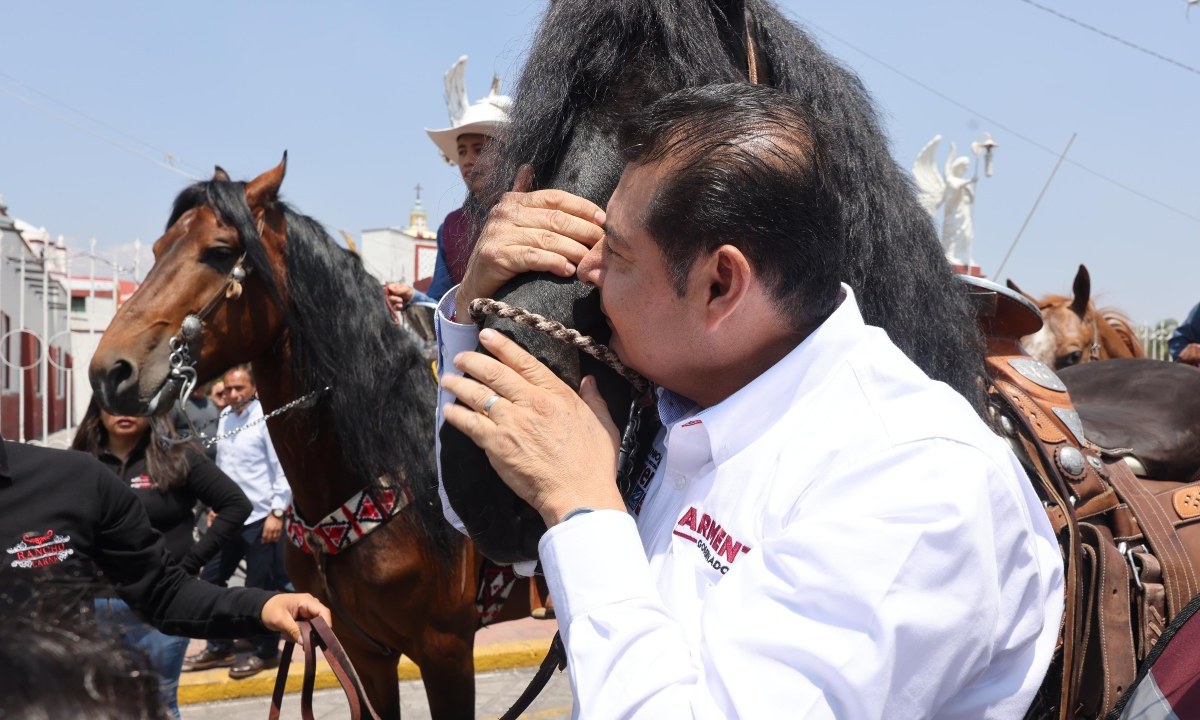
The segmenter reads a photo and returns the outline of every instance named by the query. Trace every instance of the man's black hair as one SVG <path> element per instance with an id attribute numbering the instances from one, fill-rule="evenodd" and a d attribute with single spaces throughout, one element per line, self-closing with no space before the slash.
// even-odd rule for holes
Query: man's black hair
<path id="1" fill-rule="evenodd" d="M 839 198 L 827 174 L 833 148 L 804 101 L 772 88 L 739 83 L 688 88 L 665 96 L 624 121 L 619 138 L 625 160 L 634 165 L 665 164 L 666 176 L 655 192 L 641 221 L 658 244 L 680 295 L 696 259 L 726 244 L 739 248 L 769 289 L 791 324 L 798 329 L 813 327 L 830 314 L 838 296 L 845 246 Z"/>
<path id="2" fill-rule="evenodd" d="M 82 589 L 45 582 L 31 590 L 32 596 L 25 605 L 9 608 L 0 627 L 0 701 L 0 718 L 17 718 L 33 720 L 165 720 L 171 716 L 161 702 L 159 682 L 143 654 L 126 645 L 115 635 L 101 634 L 91 617 L 79 614 Z"/>

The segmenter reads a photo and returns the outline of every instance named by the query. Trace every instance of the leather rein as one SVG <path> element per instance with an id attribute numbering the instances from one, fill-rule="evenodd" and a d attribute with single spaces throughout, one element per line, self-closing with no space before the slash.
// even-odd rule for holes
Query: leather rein
<path id="1" fill-rule="evenodd" d="M 305 663 L 301 696 L 301 717 L 305 720 L 315 720 L 313 709 L 313 696 L 317 666 L 315 650 L 319 648 L 346 695 L 350 708 L 350 720 L 362 720 L 364 716 L 370 720 L 379 720 L 345 651 L 328 625 L 319 616 L 308 620 L 298 621 L 304 651 Z M 268 720 L 279 720 L 295 643 L 289 640 L 285 644 L 281 656 Z"/>

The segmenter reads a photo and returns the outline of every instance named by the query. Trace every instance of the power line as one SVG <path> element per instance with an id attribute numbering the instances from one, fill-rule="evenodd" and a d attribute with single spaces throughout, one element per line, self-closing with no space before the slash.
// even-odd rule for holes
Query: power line
<path id="1" fill-rule="evenodd" d="M 1017 138 L 1047 153 L 1057 157 L 1060 152 L 951 97 L 836 35 L 808 21 L 808 25 L 921 88 L 945 101 L 978 117 Z M 1067 158 L 1065 162 L 1095 177 L 1124 190 L 1164 209 L 1200 224 L 1200 216 L 1174 206 L 1078 162 Z"/>
<path id="2" fill-rule="evenodd" d="M 1011 256 L 1052 182 L 1077 136 L 1077 133 L 1073 133 L 1058 159 L 1052 171 L 1024 221 L 995 273 L 996 277 L 1001 277 L 1003 269 Z"/>
<path id="3" fill-rule="evenodd" d="M 1064 14 L 1052 8 L 1040 4 L 1031 0 L 1018 0 L 1024 3 L 1092 32 L 1119 43 L 1134 50 L 1145 54 L 1197 75 L 1200 75 L 1200 69 L 1191 66 L 1124 39 Z"/>
<path id="4" fill-rule="evenodd" d="M 116 147 L 124 151 L 144 159 L 169 171 L 176 173 L 194 181 L 201 179 L 168 162 L 117 141 L 40 104 L 9 87 L 0 84 L 0 91 L 27 105 L 53 118 L 86 134 Z M 175 158 L 173 154 L 155 147 L 98 120 L 24 84 L 1 71 L 0 76 L 19 86 L 37 93 L 68 109 L 137 143 L 150 148 L 167 157 Z M 193 167 L 190 163 L 183 163 Z"/>
<path id="5" fill-rule="evenodd" d="M 0 76 L 17 86 L 48 100 L 94 123 L 162 155 L 203 174 L 204 169 L 180 158 L 168 150 L 155 146 L 101 120 L 58 99 L 0 70 Z"/>

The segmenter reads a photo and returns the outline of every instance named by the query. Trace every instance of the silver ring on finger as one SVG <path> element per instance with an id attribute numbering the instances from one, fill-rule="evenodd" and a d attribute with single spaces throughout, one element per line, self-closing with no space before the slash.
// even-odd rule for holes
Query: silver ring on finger
<path id="1" fill-rule="evenodd" d="M 490 417 L 490 412 L 494 405 L 502 398 L 497 394 L 493 394 L 485 400 L 482 406 L 482 412 Z"/>

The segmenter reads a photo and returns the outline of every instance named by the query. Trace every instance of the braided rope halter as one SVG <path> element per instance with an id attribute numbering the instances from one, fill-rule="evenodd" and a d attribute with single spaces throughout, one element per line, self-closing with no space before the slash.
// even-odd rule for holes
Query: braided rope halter
<path id="1" fill-rule="evenodd" d="M 645 395 L 650 389 L 650 383 L 641 375 L 625 366 L 611 349 L 592 338 L 564 325 L 560 322 L 549 319 L 525 309 L 488 298 L 479 298 L 470 303 L 469 309 L 473 322 L 481 325 L 485 317 L 491 315 L 523 325 L 584 352 L 608 366 L 627 380 L 639 395 Z"/>
<path id="2" fill-rule="evenodd" d="M 652 402 L 651 383 L 644 377 L 621 362 L 614 351 L 592 338 L 562 324 L 526 309 L 488 298 L 478 298 L 470 302 L 469 309 L 472 320 L 480 326 L 487 316 L 493 316 L 520 324 L 570 346 L 595 358 L 628 381 L 635 391 L 629 410 L 628 420 L 622 433 L 618 454 L 617 473 L 618 486 L 624 496 L 631 488 L 634 464 L 639 448 L 638 434 L 642 424 L 642 413 Z"/>

